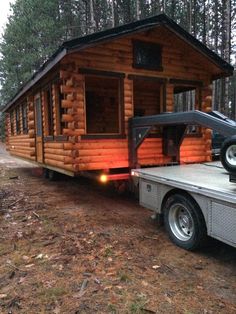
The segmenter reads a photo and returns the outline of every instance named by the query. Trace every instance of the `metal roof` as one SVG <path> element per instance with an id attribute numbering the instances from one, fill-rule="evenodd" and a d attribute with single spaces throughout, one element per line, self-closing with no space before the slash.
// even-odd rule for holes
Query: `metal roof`
<path id="1" fill-rule="evenodd" d="M 201 53 L 218 67 L 222 69 L 226 76 L 232 75 L 234 68 L 215 53 L 181 27 L 170 18 L 164 14 L 160 14 L 148 18 L 120 26 L 74 39 L 64 42 L 52 56 L 39 69 L 31 78 L 30 80 L 26 82 L 7 105 L 4 109 L 4 111 L 8 110 L 15 102 L 17 100 L 35 84 L 61 60 L 67 54 L 74 51 L 84 49 L 92 45 L 95 45 L 101 42 L 108 41 L 123 36 L 140 31 L 145 30 L 159 26 L 164 26 L 174 33 L 183 40 L 189 44 L 195 49 Z"/>

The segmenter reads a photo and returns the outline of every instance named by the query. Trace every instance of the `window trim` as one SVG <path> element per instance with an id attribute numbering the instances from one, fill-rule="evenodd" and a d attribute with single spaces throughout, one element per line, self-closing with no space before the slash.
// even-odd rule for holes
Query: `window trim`
<path id="1" fill-rule="evenodd" d="M 163 49 L 162 45 L 158 43 L 140 40 L 134 40 L 132 41 L 133 51 L 133 60 L 132 67 L 138 69 L 142 69 L 152 71 L 157 71 L 161 72 L 164 71 L 163 66 L 163 62 L 162 58 L 163 54 Z M 154 49 L 159 50 L 160 58 L 160 60 L 159 65 L 155 65 L 153 66 L 151 62 L 148 64 L 141 64 L 137 63 L 137 53 L 139 49 L 140 46 L 145 46 L 145 44 L 148 48 L 148 45 Z"/>

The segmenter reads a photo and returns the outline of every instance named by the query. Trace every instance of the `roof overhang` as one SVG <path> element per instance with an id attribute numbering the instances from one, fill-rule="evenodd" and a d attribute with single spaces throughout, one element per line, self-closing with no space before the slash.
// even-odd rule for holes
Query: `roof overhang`
<path id="1" fill-rule="evenodd" d="M 169 18 L 165 14 L 162 14 L 127 24 L 103 31 L 95 33 L 79 38 L 64 42 L 63 44 L 51 57 L 33 76 L 18 92 L 6 106 L 3 111 L 6 111 L 21 97 L 57 64 L 64 57 L 68 54 L 91 47 L 100 43 L 105 42 L 131 34 L 147 30 L 161 26 L 165 27 L 194 48 L 197 51 L 206 57 L 211 62 L 217 66 L 223 72 L 220 76 L 216 78 L 229 76 L 233 74 L 234 68 L 215 53 L 208 48 L 198 40 Z"/>

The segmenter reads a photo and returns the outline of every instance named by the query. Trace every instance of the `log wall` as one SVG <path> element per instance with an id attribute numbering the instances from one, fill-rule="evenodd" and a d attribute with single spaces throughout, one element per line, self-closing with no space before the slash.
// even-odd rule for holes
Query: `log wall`
<path id="1" fill-rule="evenodd" d="M 66 78 L 66 82 L 62 87 L 62 91 L 66 97 L 63 103 L 64 108 L 67 108 L 67 114 L 63 117 L 68 123 L 68 129 L 64 129 L 64 134 L 68 136 L 70 141 L 73 142 L 73 149 L 75 158 L 73 166 L 76 171 L 85 170 L 105 169 L 109 168 L 124 167 L 128 167 L 128 156 L 127 139 L 120 139 L 106 140 L 102 139 L 96 140 L 84 139 L 80 136 L 86 134 L 85 115 L 86 106 L 85 102 L 84 79 L 84 75 L 80 74 L 80 68 L 88 68 L 96 70 L 120 72 L 125 73 L 124 86 L 124 114 L 125 126 L 124 130 L 126 137 L 128 133 L 128 119 L 134 115 L 134 104 L 137 104 L 135 108 L 145 110 L 145 114 L 154 114 L 160 112 L 163 106 L 157 92 L 162 88 L 161 84 L 155 89 L 155 84 L 150 84 L 148 89 L 148 82 L 144 87 L 142 93 L 138 87 L 143 83 L 137 83 L 127 77 L 130 74 L 149 76 L 156 76 L 167 79 L 166 90 L 166 105 L 165 110 L 169 112 L 173 111 L 174 103 L 173 90 L 174 92 L 174 85 L 168 83 L 168 79 L 173 78 L 177 79 L 201 81 L 205 85 L 209 85 L 209 65 L 203 66 L 206 62 L 200 55 L 194 52 L 189 47 L 167 31 L 159 32 L 148 31 L 148 33 L 135 35 L 101 44 L 76 53 L 71 54 L 61 62 L 61 78 Z M 138 69 L 133 68 L 133 51 L 132 40 L 134 39 L 156 42 L 163 46 L 163 72 Z M 181 150 L 181 163 L 204 161 L 209 160 L 211 155 L 206 139 L 205 131 L 203 130 L 201 138 L 188 138 L 183 142 Z M 161 138 L 147 138 L 138 151 L 138 158 L 139 164 L 143 166 L 148 165 L 166 164 L 172 160 L 162 154 L 162 142 Z M 205 98 L 210 95 L 203 93 L 202 99 L 204 110 Z M 192 148 L 196 149 L 199 145 L 199 153 L 193 152 Z M 138 91 L 135 94 L 135 85 Z M 100 145 L 102 145 L 101 149 L 96 148 Z M 193 153 L 193 158 L 189 157 Z M 191 57 L 187 56 L 191 53 Z"/>
<path id="2" fill-rule="evenodd" d="M 162 28 L 146 32 L 133 34 L 120 39 L 113 40 L 67 55 L 60 63 L 55 71 L 42 80 L 38 86 L 34 87 L 34 95 L 40 91 L 42 102 L 42 116 L 44 137 L 47 138 L 47 110 L 42 86 L 48 84 L 51 78 L 55 77 L 55 72 L 59 71 L 60 82 L 52 83 L 53 113 L 54 124 L 53 139 L 47 140 L 43 143 L 44 163 L 51 166 L 75 172 L 81 171 L 128 167 L 128 119 L 134 116 L 135 109 L 143 111 L 145 115 L 155 114 L 163 111 L 172 112 L 174 108 L 174 84 L 170 84 L 169 79 L 199 81 L 205 86 L 202 92 L 201 109 L 207 112 L 211 107 L 211 91 L 209 87 L 210 77 L 215 73 L 217 68 L 204 57 L 192 49 L 190 45 L 179 39 L 167 29 Z M 122 137 L 109 139 L 99 138 L 88 139 L 83 136 L 87 134 L 86 117 L 85 76 L 82 72 L 83 68 L 104 71 L 124 73 L 125 77 L 122 81 L 124 102 L 123 106 L 124 124 Z M 35 121 L 33 97 L 29 96 L 27 100 L 28 106 L 28 127 L 29 131 L 27 135 L 16 135 L 16 126 L 13 134 L 8 136 L 9 149 L 13 154 L 36 161 L 35 138 Z M 133 68 L 133 40 L 139 40 L 159 43 L 162 47 L 162 61 L 163 71 L 154 71 Z M 197 137 L 188 137 L 184 139 L 180 153 L 181 163 L 208 161 L 211 157 L 211 131 L 202 127 L 201 135 Z M 170 163 L 172 158 L 162 155 L 162 139 L 158 137 L 146 139 L 138 150 L 138 161 L 141 166 L 152 166 Z M 158 77 L 167 83 L 147 84 L 138 83 L 128 75 L 138 76 Z M 62 96 L 61 106 L 65 109 L 61 119 L 65 124 L 64 128 L 60 131 L 57 85 L 59 83 Z M 63 142 L 57 142 L 55 139 L 61 133 L 67 137 Z M 6 127 L 10 135 L 10 122 L 8 118 Z M 166 91 L 164 97 L 160 90 Z"/>
<path id="3" fill-rule="evenodd" d="M 15 134 L 11 135 L 10 124 L 10 120 L 9 118 L 8 136 L 8 140 L 7 147 L 11 154 L 28 159 L 34 161 L 36 160 L 35 139 L 35 128 L 34 113 L 34 109 L 32 97 L 28 97 L 27 100 L 27 110 L 28 134 L 23 134 L 22 116 L 22 112 L 20 109 L 20 134 L 17 134 L 16 129 L 16 115 L 14 111 L 14 133 Z"/>

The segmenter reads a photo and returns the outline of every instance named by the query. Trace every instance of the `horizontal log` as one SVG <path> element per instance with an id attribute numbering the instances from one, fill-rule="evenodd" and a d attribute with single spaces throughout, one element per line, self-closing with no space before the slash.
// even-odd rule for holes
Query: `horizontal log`
<path id="1" fill-rule="evenodd" d="M 25 154 L 27 156 L 35 156 L 35 149 L 34 151 L 24 150 L 26 149 L 14 148 L 14 149 L 10 147 L 10 151 L 11 153 L 14 152 L 14 153 L 16 152 L 21 154 Z"/>
<path id="2" fill-rule="evenodd" d="M 182 158 L 189 157 L 200 157 L 202 156 L 203 158 L 208 155 L 211 154 L 211 151 L 183 151 L 185 152 L 181 151 L 180 153 L 180 157 Z"/>
<path id="3" fill-rule="evenodd" d="M 73 164 L 74 163 L 74 159 L 71 157 L 64 157 L 64 164 L 67 164 L 65 165 L 69 164 Z"/>
<path id="4" fill-rule="evenodd" d="M 30 148 L 35 147 L 35 143 L 31 142 L 23 142 L 9 141 L 9 144 L 16 147 L 23 147 Z"/>
<path id="5" fill-rule="evenodd" d="M 64 156 L 72 156 L 72 151 L 70 150 L 59 149 L 47 148 L 45 146 L 44 152 L 45 150 L 45 153 L 57 155 Z"/>
<path id="6" fill-rule="evenodd" d="M 10 151 L 11 155 L 19 156 L 20 157 L 31 160 L 35 160 L 35 157 L 34 156 L 30 156 L 24 153 L 23 153 L 16 151 L 11 151 L 11 153 Z"/>
<path id="7" fill-rule="evenodd" d="M 46 159 L 44 160 L 45 164 L 46 164 L 59 168 L 71 171 L 74 171 L 74 169 L 72 165 L 65 165 L 64 162 L 57 161 L 49 159 Z"/>
<path id="8" fill-rule="evenodd" d="M 8 138 L 15 139 L 20 140 L 20 139 L 24 140 L 29 138 L 30 137 L 26 134 L 21 134 L 17 135 L 11 136 Z"/>
<path id="9" fill-rule="evenodd" d="M 121 149 L 87 149 L 79 150 L 79 155 L 80 157 L 85 156 L 108 156 L 112 155 L 115 156 L 117 155 L 122 156 L 122 155 L 126 156 L 128 155 L 128 151 L 129 150 L 120 148 Z"/>
<path id="10" fill-rule="evenodd" d="M 162 165 L 167 164 L 171 162 L 171 159 L 169 158 L 159 157 L 161 158 L 147 158 L 139 159 L 138 162 L 140 165 L 154 165 L 152 166 L 158 165 Z"/>
<path id="11" fill-rule="evenodd" d="M 62 121 L 65 122 L 73 122 L 74 120 L 73 116 L 68 114 L 63 114 L 62 117 Z"/>
<path id="12" fill-rule="evenodd" d="M 27 137 L 29 138 L 22 138 L 24 139 L 16 137 L 11 137 L 10 135 L 9 140 L 10 142 L 15 143 L 34 143 L 35 141 L 35 139 L 31 138 Z"/>
<path id="13" fill-rule="evenodd" d="M 69 129 L 63 129 L 63 135 L 70 136 L 77 136 L 82 135 L 86 132 L 85 131 L 84 129 L 77 129 L 73 130 Z"/>
<path id="14" fill-rule="evenodd" d="M 190 156 L 192 157 L 187 157 L 181 158 L 181 163 L 199 163 L 207 161 L 208 157 L 209 156 L 197 156 L 199 157 L 195 156 L 194 157 Z"/>
<path id="15" fill-rule="evenodd" d="M 35 124 L 34 120 L 32 120 L 28 122 L 28 128 L 31 129 L 35 129 Z"/>
<path id="16" fill-rule="evenodd" d="M 45 148 L 59 149 L 63 149 L 64 145 L 65 145 L 64 143 L 52 142 L 45 142 L 44 145 Z"/>
<path id="17" fill-rule="evenodd" d="M 29 111 L 28 114 L 28 119 L 30 120 L 34 120 L 35 114 L 34 116 L 34 111 Z"/>
<path id="18" fill-rule="evenodd" d="M 28 135 L 30 138 L 34 138 L 35 136 L 35 130 L 33 129 L 28 131 Z"/>
<path id="19" fill-rule="evenodd" d="M 128 162 L 124 161 L 120 161 L 122 162 L 118 162 L 100 163 L 88 163 L 90 164 L 83 163 L 77 164 L 79 165 L 79 169 L 80 171 L 91 170 L 104 170 L 112 168 L 123 168 L 128 167 Z"/>
<path id="20" fill-rule="evenodd" d="M 75 144 L 75 148 L 80 150 L 93 149 L 91 150 L 102 149 L 118 149 L 122 148 L 124 149 L 128 149 L 128 145 L 127 140 L 119 140 L 113 139 L 115 140 L 109 140 L 91 141 L 85 142 L 83 141 Z"/>
<path id="21" fill-rule="evenodd" d="M 128 162 L 128 154 L 124 155 L 125 154 L 118 154 L 116 155 L 108 155 L 96 156 L 98 155 L 92 156 L 84 156 L 76 158 L 75 159 L 75 163 L 79 164 L 82 163 L 95 163 L 99 162 L 108 163 L 117 161 L 121 162 L 122 161 Z"/>
<path id="22" fill-rule="evenodd" d="M 50 154 L 46 152 L 44 154 L 44 158 L 47 159 L 55 160 L 56 161 L 60 161 L 64 162 L 65 157 L 61 155 L 54 154 Z"/>
<path id="23" fill-rule="evenodd" d="M 64 143 L 63 145 L 63 149 L 66 150 L 72 150 L 74 147 L 75 146 L 71 143 Z"/>

